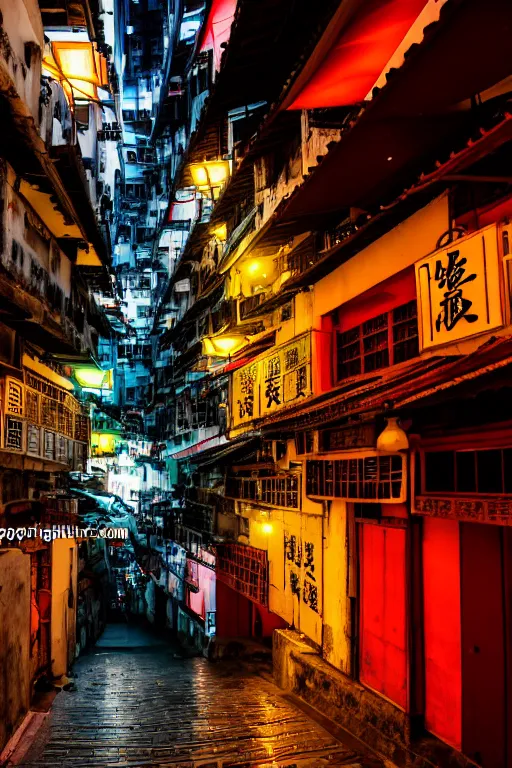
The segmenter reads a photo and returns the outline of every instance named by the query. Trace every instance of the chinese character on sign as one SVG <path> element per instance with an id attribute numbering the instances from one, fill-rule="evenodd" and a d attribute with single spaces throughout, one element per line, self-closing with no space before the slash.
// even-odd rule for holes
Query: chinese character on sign
<path id="1" fill-rule="evenodd" d="M 252 365 L 247 369 L 240 371 L 239 376 L 239 390 L 242 397 L 236 401 L 239 409 L 239 418 L 249 417 L 253 417 L 254 413 L 254 388 L 256 377 L 256 365 Z"/>
<path id="2" fill-rule="evenodd" d="M 308 581 L 304 581 L 303 590 L 303 602 L 307 605 L 314 611 L 318 614 L 318 587 L 314 584 Z"/>
<path id="3" fill-rule="evenodd" d="M 435 279 L 440 289 L 444 290 L 444 299 L 440 302 L 441 310 L 436 321 L 436 329 L 439 333 L 442 324 L 448 332 L 462 319 L 471 324 L 479 319 L 477 314 L 469 313 L 473 302 L 463 296 L 462 285 L 475 280 L 477 276 L 475 273 L 465 276 L 467 259 L 460 256 L 459 249 L 446 254 L 448 260 L 445 267 L 440 259 L 436 261 Z"/>
<path id="4" fill-rule="evenodd" d="M 298 347 L 293 347 L 290 349 L 286 350 L 285 355 L 285 370 L 289 370 L 295 367 L 299 364 L 299 352 Z"/>
<path id="5" fill-rule="evenodd" d="M 284 548 L 287 560 L 294 562 L 296 555 L 296 537 L 293 535 L 288 538 L 285 532 L 284 541 Z"/>
<path id="6" fill-rule="evenodd" d="M 266 367 L 266 373 L 267 379 L 276 377 L 280 376 L 281 372 L 281 362 L 279 356 L 276 356 L 268 360 Z"/>
<path id="7" fill-rule="evenodd" d="M 296 555 L 294 562 L 296 566 L 300 568 L 302 564 L 302 545 L 300 541 L 297 546 Z"/>
<path id="8" fill-rule="evenodd" d="M 266 380 L 265 396 L 267 399 L 267 408 L 269 408 L 274 404 L 279 405 L 281 404 L 280 387 L 280 379 L 277 377 L 273 377 Z"/>
<path id="9" fill-rule="evenodd" d="M 296 371 L 296 397 L 305 397 L 305 391 L 307 388 L 308 383 L 307 380 L 307 367 L 303 366 Z"/>
<path id="10" fill-rule="evenodd" d="M 239 407 L 239 417 L 244 418 L 245 416 L 252 417 L 254 410 L 254 396 L 251 394 L 245 396 L 243 400 L 238 399 L 237 403 Z"/>
<path id="11" fill-rule="evenodd" d="M 498 224 L 494 224 L 462 237 L 416 262 L 415 269 L 421 351 L 440 345 L 452 343 L 503 326 L 503 307 L 501 293 L 501 262 L 499 252 L 500 231 Z"/>
<path id="12" fill-rule="evenodd" d="M 293 570 L 290 574 L 290 581 L 291 591 L 293 595 L 297 595 L 300 600 L 300 593 L 301 591 L 299 577 Z"/>
<path id="13" fill-rule="evenodd" d="M 306 576 L 310 578 L 312 581 L 316 581 L 314 574 L 315 567 L 314 562 L 314 544 L 311 542 L 305 542 L 304 546 L 305 550 L 304 568 L 306 569 Z"/>

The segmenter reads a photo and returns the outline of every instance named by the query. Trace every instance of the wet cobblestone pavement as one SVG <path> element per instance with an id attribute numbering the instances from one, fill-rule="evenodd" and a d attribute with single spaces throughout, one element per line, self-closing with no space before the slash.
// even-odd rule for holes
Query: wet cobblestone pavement
<path id="1" fill-rule="evenodd" d="M 379 764 L 374 758 L 364 758 L 340 742 L 287 700 L 273 683 L 233 663 L 210 664 L 205 659 L 177 659 L 175 649 L 164 646 L 116 649 L 107 647 L 96 648 L 75 665 L 77 691 L 58 693 L 50 713 L 21 765 L 43 768 L 101 768 L 130 766 L 192 768 L 313 768 L 349 766 L 375 766 Z"/>

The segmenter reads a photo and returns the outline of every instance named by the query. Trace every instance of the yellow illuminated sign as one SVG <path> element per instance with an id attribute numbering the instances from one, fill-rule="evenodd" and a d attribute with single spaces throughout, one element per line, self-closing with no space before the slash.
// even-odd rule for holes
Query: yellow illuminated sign
<path id="1" fill-rule="evenodd" d="M 312 391 L 311 378 L 311 334 L 308 333 L 289 343 L 271 351 L 267 354 L 234 372 L 233 377 L 233 400 L 232 405 L 233 425 L 236 426 L 264 416 L 311 395 Z"/>
<path id="2" fill-rule="evenodd" d="M 416 279 L 420 336 L 422 349 L 445 345 L 495 329 L 503 324 L 500 290 L 500 274 L 497 224 L 492 225 L 455 241 L 416 263 Z"/>
<path id="3" fill-rule="evenodd" d="M 78 367 L 74 369 L 74 377 L 81 387 L 96 389 L 107 389 L 111 390 L 113 387 L 113 370 L 108 370 L 106 371 L 91 367 Z"/>

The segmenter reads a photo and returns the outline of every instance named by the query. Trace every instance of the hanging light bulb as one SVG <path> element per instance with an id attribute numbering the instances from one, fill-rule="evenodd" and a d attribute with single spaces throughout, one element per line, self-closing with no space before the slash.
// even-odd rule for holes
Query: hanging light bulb
<path id="1" fill-rule="evenodd" d="M 400 425 L 398 417 L 390 417 L 386 419 L 387 423 L 385 428 L 378 437 L 376 446 L 378 451 L 390 453 L 394 453 L 408 450 L 409 446 L 408 438 L 406 433 Z"/>

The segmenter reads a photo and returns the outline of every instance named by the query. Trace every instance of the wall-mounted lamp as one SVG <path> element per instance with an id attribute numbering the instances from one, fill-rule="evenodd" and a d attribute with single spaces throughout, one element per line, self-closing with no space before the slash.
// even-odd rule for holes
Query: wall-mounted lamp
<path id="1" fill-rule="evenodd" d="M 378 451 L 390 453 L 394 453 L 408 450 L 409 446 L 408 438 L 406 433 L 400 425 L 399 417 L 388 417 L 386 426 L 377 439 L 376 447 Z"/>
<path id="2" fill-rule="evenodd" d="M 228 161 L 210 161 L 212 162 L 194 163 L 189 166 L 194 186 L 200 191 L 208 191 L 221 186 L 225 183 L 229 176 L 229 165 Z"/>

